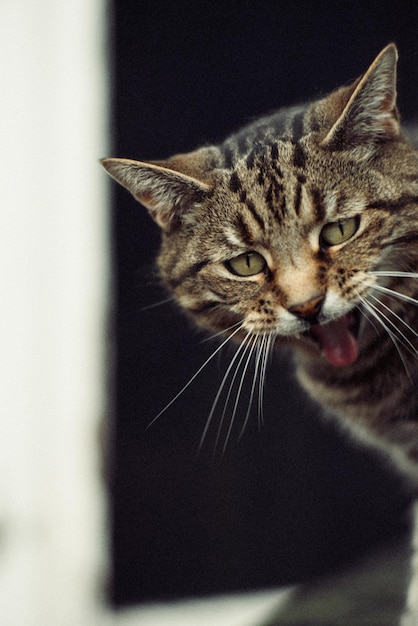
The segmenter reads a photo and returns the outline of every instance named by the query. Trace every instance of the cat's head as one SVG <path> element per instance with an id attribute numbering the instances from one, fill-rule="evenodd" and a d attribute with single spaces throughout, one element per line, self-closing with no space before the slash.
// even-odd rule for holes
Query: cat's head
<path id="1" fill-rule="evenodd" d="M 407 243 L 418 235 L 418 160 L 415 152 L 401 133 L 396 106 L 396 47 L 391 43 L 380 54 L 365 74 L 352 85 L 338 89 L 327 97 L 306 105 L 282 110 L 250 125 L 228 139 L 220 146 L 211 146 L 163 161 L 149 163 L 123 159 L 103 159 L 104 168 L 146 208 L 162 230 L 162 244 L 158 262 L 162 278 L 181 306 L 201 324 L 216 331 L 231 332 L 241 324 L 243 333 L 273 334 L 286 343 L 299 342 L 318 355 L 319 349 L 331 364 L 341 366 L 353 363 L 358 356 L 359 309 L 378 279 L 376 271 L 415 262 Z"/>

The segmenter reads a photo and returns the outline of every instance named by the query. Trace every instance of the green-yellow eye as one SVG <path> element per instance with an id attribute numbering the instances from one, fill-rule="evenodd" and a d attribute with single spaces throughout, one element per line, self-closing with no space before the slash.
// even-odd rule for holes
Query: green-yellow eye
<path id="1" fill-rule="evenodd" d="M 358 216 L 326 224 L 322 229 L 320 236 L 320 243 L 322 247 L 329 247 L 336 246 L 343 243 L 352 237 L 358 229 L 360 220 Z"/>
<path id="2" fill-rule="evenodd" d="M 266 261 L 262 255 L 254 251 L 250 251 L 242 254 L 227 261 L 225 266 L 234 274 L 240 276 L 252 276 L 263 272 L 266 266 Z"/>

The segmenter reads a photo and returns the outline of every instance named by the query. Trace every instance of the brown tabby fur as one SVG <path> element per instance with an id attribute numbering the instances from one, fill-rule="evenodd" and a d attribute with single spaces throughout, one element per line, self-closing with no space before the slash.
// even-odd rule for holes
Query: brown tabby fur
<path id="1" fill-rule="evenodd" d="M 162 229 L 163 237 L 158 263 L 162 279 L 183 308 L 203 326 L 266 349 L 269 344 L 293 347 L 298 379 L 311 396 L 329 412 L 340 418 L 357 436 L 385 452 L 414 485 L 418 485 L 418 417 L 416 388 L 418 373 L 418 154 L 401 129 L 396 106 L 396 48 L 392 43 L 383 50 L 365 74 L 352 85 L 338 89 L 325 98 L 306 105 L 283 110 L 259 120 L 226 140 L 222 145 L 207 147 L 163 161 L 147 163 L 121 159 L 104 159 L 103 166 L 145 206 Z M 261 260 L 261 270 L 248 276 L 235 273 L 230 261 L 248 253 Z M 418 624 L 418 588 L 412 583 L 404 624 Z M 327 235 L 330 223 L 342 234 L 345 227 L 354 231 L 330 242 Z"/>

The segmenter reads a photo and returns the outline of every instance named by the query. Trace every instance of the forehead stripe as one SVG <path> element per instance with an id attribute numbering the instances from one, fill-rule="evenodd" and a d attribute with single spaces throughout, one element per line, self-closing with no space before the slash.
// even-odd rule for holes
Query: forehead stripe
<path id="1" fill-rule="evenodd" d="M 326 208 L 325 208 L 321 192 L 315 188 L 311 190 L 311 193 L 314 212 L 317 221 L 320 222 L 324 221 L 326 214 Z"/>
<path id="2" fill-rule="evenodd" d="M 303 148 L 299 143 L 295 143 L 294 145 L 294 149 L 293 162 L 295 167 L 299 167 L 302 168 L 305 166 L 306 162 L 306 156 L 305 152 Z"/>
<path id="3" fill-rule="evenodd" d="M 251 215 L 258 224 L 260 228 L 264 231 L 265 229 L 265 223 L 262 217 L 257 211 L 255 204 L 250 200 L 246 197 L 245 204 L 246 206 L 251 214 Z"/>
<path id="4" fill-rule="evenodd" d="M 365 209 L 381 209 L 391 211 L 395 211 L 404 207 L 410 204 L 414 204 L 418 202 L 418 196 L 404 194 L 397 199 L 391 200 L 378 200 L 374 202 L 367 205 Z"/>
<path id="5" fill-rule="evenodd" d="M 298 182 L 296 186 L 295 196 L 294 209 L 297 216 L 301 215 L 300 214 L 301 202 L 302 190 L 302 186 L 300 182 Z"/>
<path id="6" fill-rule="evenodd" d="M 169 286 L 174 289 L 180 285 L 186 280 L 194 276 L 200 272 L 204 267 L 210 263 L 210 259 L 206 259 L 194 264 L 185 272 L 178 277 L 174 278 L 169 281 Z"/>

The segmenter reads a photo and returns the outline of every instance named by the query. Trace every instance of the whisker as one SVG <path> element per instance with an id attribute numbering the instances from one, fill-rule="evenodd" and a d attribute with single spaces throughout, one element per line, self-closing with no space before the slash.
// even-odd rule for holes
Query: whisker
<path id="1" fill-rule="evenodd" d="M 255 389 L 259 374 L 259 370 L 262 351 L 265 340 L 265 336 L 263 334 L 262 338 L 258 337 L 253 347 L 256 351 L 254 372 L 253 373 L 253 378 L 251 386 L 250 393 L 247 405 L 247 409 L 245 417 L 238 438 L 239 439 L 241 438 L 245 430 L 249 417 L 254 397 Z"/>
<path id="2" fill-rule="evenodd" d="M 250 413 L 252 406 L 254 397 L 256 385 L 260 375 L 260 366 L 262 366 L 262 361 L 264 353 L 266 346 L 267 336 L 263 335 L 260 340 L 259 336 L 254 346 L 257 351 L 254 371 L 252 384 L 249 397 L 247 410 L 241 430 L 238 437 L 240 440 L 244 433 L 249 419 Z"/>
<path id="3" fill-rule="evenodd" d="M 262 364 L 259 379 L 258 404 L 258 417 L 260 428 L 264 423 L 264 419 L 263 400 L 264 396 L 265 386 L 267 367 L 269 356 L 272 352 L 274 346 L 275 334 L 270 332 L 269 334 L 265 335 L 266 339 L 262 357 Z"/>
<path id="4" fill-rule="evenodd" d="M 217 450 L 222 429 L 225 419 L 227 411 L 229 405 L 229 401 L 233 390 L 235 381 L 240 370 L 241 366 L 246 354 L 250 348 L 252 336 L 249 332 L 245 339 L 248 339 L 233 376 L 230 382 L 228 393 L 224 403 L 224 407 L 218 428 L 216 440 L 214 448 L 214 453 Z"/>
<path id="5" fill-rule="evenodd" d="M 372 288 L 378 291 L 389 294 L 398 299 L 413 303 L 413 304 L 418 305 L 418 300 L 416 299 L 383 286 L 375 284 Z"/>
<path id="6" fill-rule="evenodd" d="M 243 321 L 240 321 L 218 332 L 207 337 L 200 342 L 200 344 L 203 344 L 212 340 L 222 335 L 236 327 L 241 325 Z"/>
<path id="7" fill-rule="evenodd" d="M 170 297 L 160 301 L 141 308 L 139 312 L 143 312 L 148 310 L 153 309 L 171 302 L 175 301 L 175 297 Z"/>
<path id="8" fill-rule="evenodd" d="M 391 331 L 396 338 L 404 348 L 411 352 L 412 354 L 416 354 L 416 350 L 414 346 L 411 342 L 392 320 L 380 310 L 377 306 L 373 305 L 369 300 L 368 303 L 377 313 L 376 319 L 377 317 L 383 326 L 382 317 L 396 332 Z M 395 313 L 387 306 L 374 296 L 370 294 L 370 296 L 386 309 L 392 314 L 395 315 Z"/>
<path id="9" fill-rule="evenodd" d="M 247 360 L 242 371 L 240 383 L 236 395 L 236 397 L 229 425 L 222 452 L 224 454 L 228 443 L 234 422 L 243 386 L 248 368 L 251 361 L 251 358 L 258 339 L 257 335 L 253 335 L 254 340 L 253 341 L 248 355 Z M 251 336 L 250 340 L 253 338 Z"/>
<path id="10" fill-rule="evenodd" d="M 383 302 L 378 298 L 372 294 L 369 296 L 376 301 L 388 311 L 392 315 L 403 325 L 416 337 L 418 337 L 418 333 L 403 319 L 399 315 Z M 399 329 L 394 325 L 398 332 L 407 340 L 407 339 Z M 410 342 L 408 342 L 414 349 L 416 352 L 415 346 Z"/>
<path id="11" fill-rule="evenodd" d="M 401 358 L 403 358 L 399 351 L 399 347 L 397 343 L 397 338 L 394 334 L 381 318 L 380 315 L 381 313 L 377 307 L 371 303 L 366 301 L 367 300 L 362 299 L 361 303 L 360 303 L 373 318 L 378 321 L 378 322 L 387 333 L 393 342 Z"/>
<path id="12" fill-rule="evenodd" d="M 371 271 L 370 273 L 374 275 L 374 276 L 387 277 L 398 277 L 402 278 L 403 277 L 418 278 L 418 273 L 414 272 L 398 271 Z"/>
<path id="13" fill-rule="evenodd" d="M 394 328 L 396 332 L 394 334 L 396 337 L 404 347 L 407 350 L 414 356 L 416 357 L 418 354 L 417 350 L 412 342 L 408 338 L 388 316 L 378 309 L 381 316 Z M 418 338 L 418 334 L 406 322 L 389 307 L 380 300 L 371 294 L 369 296 L 375 300 L 408 329 L 412 333 Z M 372 307 L 373 306 L 370 301 L 369 303 Z"/>
<path id="14" fill-rule="evenodd" d="M 162 414 L 166 412 L 169 407 L 177 400 L 192 383 L 201 372 L 209 363 L 220 351 L 241 329 L 243 325 L 241 325 L 222 342 L 205 361 L 198 369 L 195 373 L 183 387 L 172 399 L 152 420 L 147 426 L 146 429 L 150 428 L 159 418 Z"/>
<path id="15" fill-rule="evenodd" d="M 378 314 L 379 311 L 376 306 L 367 301 L 367 299 L 360 295 L 356 289 L 356 293 L 360 301 L 358 305 L 359 310 L 368 322 L 372 325 L 378 336 L 380 336 L 380 332 L 378 327 L 373 323 L 373 319 L 377 320 L 378 324 L 379 325 L 384 327 L 380 318 Z"/>
<path id="16" fill-rule="evenodd" d="M 381 325 L 387 333 L 396 349 L 404 367 L 406 373 L 409 378 L 411 378 L 409 370 L 406 363 L 403 355 L 398 344 L 398 340 L 407 349 L 410 351 L 409 347 L 404 345 L 397 335 L 391 330 L 383 320 L 382 317 L 398 331 L 396 325 L 392 322 L 374 305 L 370 302 L 362 299 L 362 304 L 370 313 Z"/>
<path id="17" fill-rule="evenodd" d="M 264 334 L 262 340 L 261 344 L 258 348 L 258 352 L 257 359 L 260 363 L 259 367 L 258 380 L 258 410 L 257 408 L 259 430 L 263 424 L 264 420 L 263 411 L 263 397 L 264 387 L 265 371 L 266 356 L 268 352 L 269 348 L 269 342 L 271 335 L 269 334 Z"/>
<path id="18" fill-rule="evenodd" d="M 241 343 L 238 347 L 224 375 L 212 405 L 199 445 L 198 450 L 201 450 L 214 414 L 217 405 L 230 373 L 235 363 L 241 352 L 244 352 L 241 356 L 231 382 L 225 405 L 224 411 L 222 415 L 215 444 L 215 450 L 216 452 L 219 437 L 226 410 L 232 386 L 244 356 L 248 348 L 248 338 L 252 335 L 249 331 Z"/>

